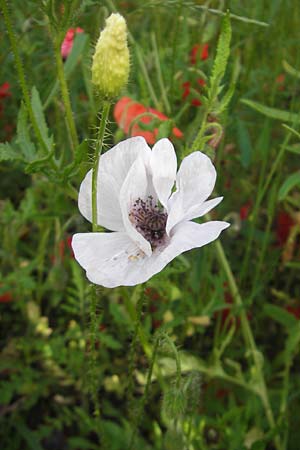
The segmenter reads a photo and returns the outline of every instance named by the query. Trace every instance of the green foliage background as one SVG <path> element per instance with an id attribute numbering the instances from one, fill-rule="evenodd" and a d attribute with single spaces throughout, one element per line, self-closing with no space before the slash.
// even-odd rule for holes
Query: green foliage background
<path id="1" fill-rule="evenodd" d="M 1 323 L 0 394 L 0 432 L 2 449 L 102 449 L 124 450 L 135 432 L 135 449 L 212 449 L 225 450 L 299 449 L 299 381 L 300 303 L 300 205 L 299 144 L 300 12 L 297 0 L 250 1 L 115 1 L 9 1 L 1 0 L 2 11 L 8 4 L 16 47 L 22 61 L 29 98 L 22 92 L 5 20 L 0 21 L 0 84 L 10 82 L 11 97 L 0 100 L 4 108 L 0 117 L 0 319 Z M 69 242 L 72 233 L 88 231 L 90 225 L 79 214 L 76 201 L 80 183 L 93 161 L 93 146 L 101 101 L 94 93 L 90 81 L 90 66 L 93 47 L 107 16 L 115 8 L 126 18 L 130 32 L 131 70 L 129 84 L 123 94 L 163 112 L 173 121 L 159 125 L 159 137 L 167 136 L 174 123 L 184 134 L 184 139 L 174 141 L 180 159 L 198 145 L 214 157 L 218 178 L 214 196 L 225 195 L 214 217 L 230 221 L 233 226 L 220 237 L 242 298 L 242 306 L 234 303 L 228 280 L 228 272 L 220 262 L 218 247 L 213 244 L 181 256 L 145 285 L 132 288 L 97 289 L 94 314 L 90 314 L 94 296 L 84 273 L 73 257 Z M 76 126 L 75 132 L 69 134 L 57 66 L 61 42 L 70 26 L 81 26 L 85 32 L 76 36 L 72 52 L 63 66 Z M 226 70 L 226 29 L 219 58 L 215 58 L 222 17 L 229 8 L 231 13 L 232 36 L 229 63 Z M 221 129 L 223 138 L 217 149 L 210 148 L 206 125 L 211 116 Z M 260 361 L 275 422 L 271 427 L 262 393 L 256 361 Z M 209 58 L 194 65 L 190 61 L 191 47 L 207 42 L 209 46 Z M 251 353 L 245 341 L 242 314 L 246 315 L 256 342 L 257 354 Z M 111 116 L 106 145 L 110 146 L 124 137 Z M 279 223 L 283 213 L 293 221 L 286 240 L 281 242 Z M 147 398 L 143 394 L 151 366 L 154 348 L 156 357 Z M 197 93 L 198 77 L 209 79 L 209 89 Z M 191 96 L 183 100 L 182 83 L 191 82 Z M 137 323 L 136 304 L 143 310 L 141 327 Z M 201 99 L 203 105 L 197 108 L 189 103 L 193 96 Z M 250 212 L 246 219 L 239 212 L 246 205 Z"/>

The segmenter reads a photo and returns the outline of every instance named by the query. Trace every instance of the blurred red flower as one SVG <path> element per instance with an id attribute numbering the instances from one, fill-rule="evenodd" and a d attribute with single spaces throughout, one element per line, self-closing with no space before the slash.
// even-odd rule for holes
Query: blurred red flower
<path id="1" fill-rule="evenodd" d="M 285 79 L 285 74 L 282 73 L 280 74 L 276 77 L 275 81 L 277 85 L 277 89 L 281 91 L 285 90 L 285 85 L 284 87 Z"/>
<path id="2" fill-rule="evenodd" d="M 82 28 L 78 27 L 74 28 L 70 28 L 67 32 L 63 42 L 61 46 L 61 55 L 64 60 L 68 57 L 72 49 L 75 36 L 78 33 L 83 33 L 84 31 Z"/>
<path id="3" fill-rule="evenodd" d="M 300 306 L 287 306 L 286 305 L 285 310 L 288 312 L 293 315 L 296 319 L 300 320 Z"/>
<path id="4" fill-rule="evenodd" d="M 150 124 L 153 120 L 152 114 L 162 121 L 170 120 L 169 118 L 159 111 L 152 108 L 146 107 L 140 103 L 139 103 L 128 97 L 122 97 L 116 104 L 113 112 L 115 120 L 120 128 L 128 135 L 130 130 L 130 136 L 140 136 L 144 137 L 148 144 L 153 144 L 157 141 L 158 128 L 156 128 L 152 131 L 148 130 L 143 130 L 139 125 L 139 123 Z M 174 127 L 172 130 L 172 137 L 183 138 L 183 134 L 178 128 Z M 134 120 L 141 114 L 146 114 L 142 117 L 131 127 Z M 149 116 L 146 115 L 150 112 Z"/>
<path id="5" fill-rule="evenodd" d="M 191 82 L 189 81 L 185 81 L 187 82 L 182 83 L 183 92 L 182 97 L 182 99 L 187 99 L 185 98 L 189 97 L 191 89 Z M 191 104 L 194 106 L 201 106 L 202 103 L 201 102 L 198 98 L 192 98 L 191 100 Z M 204 79 L 203 81 L 201 78 L 196 81 L 199 86 L 202 87 L 206 84 Z"/>
<path id="6" fill-rule="evenodd" d="M 279 244 L 281 246 L 285 244 L 289 236 L 291 228 L 295 225 L 295 223 L 293 219 L 289 214 L 284 211 L 280 211 L 277 217 L 276 222 L 276 232 L 277 240 Z"/>
<path id="7" fill-rule="evenodd" d="M 248 202 L 241 206 L 240 211 L 240 219 L 242 220 L 246 220 L 248 218 L 250 210 L 251 210 L 251 202 Z"/>
<path id="8" fill-rule="evenodd" d="M 9 97 L 11 96 L 11 92 L 9 91 L 10 89 L 10 84 L 8 82 L 4 82 L 0 87 L 0 98 L 4 98 Z"/>
<path id="9" fill-rule="evenodd" d="M 195 44 L 192 48 L 190 54 L 190 63 L 193 65 L 195 65 L 199 59 L 203 61 L 207 59 L 209 55 L 208 48 L 209 48 L 209 44 L 207 43 L 203 43 L 205 44 Z"/>
<path id="10" fill-rule="evenodd" d="M 13 298 L 10 292 L 5 292 L 2 294 L 0 294 L 0 303 L 10 303 L 13 299 Z"/>

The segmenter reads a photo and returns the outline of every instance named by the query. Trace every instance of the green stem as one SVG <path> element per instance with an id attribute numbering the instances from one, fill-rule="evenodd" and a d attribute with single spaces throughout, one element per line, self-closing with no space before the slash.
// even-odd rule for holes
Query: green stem
<path id="1" fill-rule="evenodd" d="M 142 311 L 145 298 L 144 293 L 144 288 L 142 284 L 141 290 L 136 306 L 136 313 L 134 327 L 134 331 L 132 339 L 130 346 L 129 354 L 128 373 L 127 398 L 127 402 L 129 410 L 133 410 L 133 399 L 134 377 L 135 362 L 139 332 L 141 324 Z"/>
<path id="2" fill-rule="evenodd" d="M 160 63 L 158 49 L 155 34 L 151 32 L 152 47 L 153 45 L 155 63 L 157 71 L 158 81 L 158 83 L 160 87 L 162 98 L 167 114 L 170 114 L 171 110 L 170 104 L 167 97 L 166 90 L 162 74 L 161 65 Z"/>
<path id="3" fill-rule="evenodd" d="M 48 153 L 50 149 L 48 147 L 42 136 L 32 108 L 29 91 L 26 80 L 21 58 L 19 52 L 18 45 L 14 33 L 6 0 L 0 0 L 1 7 L 3 14 L 9 38 L 11 44 L 11 48 L 14 55 L 14 59 L 19 81 L 21 88 L 23 97 L 28 114 L 35 134 L 38 141 L 46 153 Z"/>
<path id="4" fill-rule="evenodd" d="M 69 93 L 64 71 L 64 67 L 61 55 L 60 46 L 60 41 L 56 38 L 54 42 L 55 50 L 55 56 L 57 68 L 57 74 L 59 82 L 66 115 L 66 119 L 69 131 L 71 137 L 72 147 L 73 153 L 74 153 L 79 144 L 75 123 L 73 115 Z"/>
<path id="5" fill-rule="evenodd" d="M 111 103 L 107 101 L 104 101 L 101 119 L 96 142 L 95 151 L 95 157 L 92 175 L 92 228 L 93 232 L 97 231 L 98 214 L 97 209 L 97 186 L 99 163 L 100 157 L 102 153 L 105 131 L 110 109 Z"/>

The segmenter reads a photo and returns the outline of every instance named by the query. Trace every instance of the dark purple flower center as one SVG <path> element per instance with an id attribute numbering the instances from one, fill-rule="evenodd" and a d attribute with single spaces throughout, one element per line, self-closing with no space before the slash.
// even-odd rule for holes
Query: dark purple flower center
<path id="1" fill-rule="evenodd" d="M 150 194 L 145 201 L 139 198 L 135 201 L 129 215 L 130 219 L 137 231 L 141 233 L 144 238 L 151 244 L 152 249 L 162 245 L 166 235 L 166 230 L 167 214 L 159 204 L 155 202 L 152 196 Z"/>

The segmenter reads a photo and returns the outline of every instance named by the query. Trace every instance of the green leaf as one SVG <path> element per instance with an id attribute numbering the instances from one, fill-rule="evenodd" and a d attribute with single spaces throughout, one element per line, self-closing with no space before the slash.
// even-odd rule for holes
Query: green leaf
<path id="1" fill-rule="evenodd" d="M 27 117 L 27 113 L 24 104 L 22 104 L 18 114 L 17 129 L 17 139 L 16 141 L 20 148 L 20 149 L 24 156 L 25 160 L 29 162 L 33 160 L 35 156 L 36 152 L 35 147 L 30 137 L 29 131 L 29 127 Z"/>
<path id="2" fill-rule="evenodd" d="M 281 307 L 279 307 L 275 305 L 269 304 L 265 304 L 263 309 L 265 314 L 282 325 L 289 330 L 297 324 L 297 320 L 293 315 L 286 311 Z"/>
<path id="3" fill-rule="evenodd" d="M 286 72 L 288 73 L 296 78 L 300 79 L 300 71 L 297 70 L 293 67 L 285 60 L 283 62 L 283 66 Z"/>
<path id="4" fill-rule="evenodd" d="M 41 170 L 46 166 L 48 166 L 48 161 L 53 157 L 54 153 L 54 149 L 53 149 L 46 155 L 41 158 L 36 159 L 28 164 L 27 165 L 25 169 L 25 172 L 28 173 L 32 173 L 37 172 Z"/>
<path id="5" fill-rule="evenodd" d="M 292 329 L 291 329 L 288 337 L 286 343 L 285 351 L 288 359 L 291 359 L 293 355 L 297 350 L 299 346 L 300 338 L 300 323 L 298 320 L 296 324 Z"/>
<path id="6" fill-rule="evenodd" d="M 280 188 L 278 193 L 278 197 L 279 201 L 281 201 L 285 199 L 288 194 L 294 187 L 298 185 L 300 186 L 300 171 L 297 172 L 289 176 L 284 182 Z"/>
<path id="7" fill-rule="evenodd" d="M 244 104 L 266 116 L 284 122 L 289 122 L 300 123 L 300 115 L 298 114 L 287 112 L 289 111 L 282 110 L 275 108 L 268 107 L 262 104 L 251 100 L 245 99 L 241 99 L 241 102 Z"/>
<path id="8" fill-rule="evenodd" d="M 230 53 L 231 31 L 230 16 L 228 12 L 224 17 L 222 23 L 220 36 L 218 42 L 216 56 L 210 79 L 210 98 L 214 98 L 218 89 L 220 83 L 225 73 L 226 68 Z"/>
<path id="9" fill-rule="evenodd" d="M 161 139 L 162 138 L 167 138 L 171 135 L 173 126 L 173 121 L 171 120 L 166 120 L 161 123 L 158 128 L 157 140 Z"/>
<path id="10" fill-rule="evenodd" d="M 215 109 L 215 114 L 218 115 L 224 112 L 230 102 L 235 90 L 235 83 L 232 83 L 229 87 L 229 88 L 220 101 L 220 102 L 216 110 Z"/>
<path id="11" fill-rule="evenodd" d="M 35 86 L 32 89 L 32 93 L 31 102 L 34 115 L 38 125 L 42 137 L 50 153 L 52 146 L 52 138 L 47 134 L 49 133 L 47 124 L 46 123 L 40 98 L 40 96 Z"/>
<path id="12" fill-rule="evenodd" d="M 294 129 L 285 124 L 282 124 L 282 126 L 296 136 L 300 139 L 300 133 L 298 132 Z"/>
<path id="13" fill-rule="evenodd" d="M 115 350 L 122 348 L 122 345 L 114 338 L 110 335 L 103 333 L 101 333 L 101 336 L 99 333 L 99 339 L 102 344 L 106 347 L 110 349 L 117 349 Z"/>
<path id="14" fill-rule="evenodd" d="M 286 150 L 292 153 L 300 155 L 300 144 L 292 144 L 294 145 L 290 145 L 286 146 Z"/>
<path id="15" fill-rule="evenodd" d="M 6 142 L 7 143 L 0 143 L 0 161 L 9 161 L 20 160 L 22 159 L 22 155 L 20 151 L 18 151 L 14 148 L 10 144 Z"/>
<path id="16" fill-rule="evenodd" d="M 245 122 L 238 119 L 237 122 L 237 138 L 240 149 L 241 155 L 241 162 L 243 166 L 243 167 L 248 168 L 251 162 L 252 152 L 252 146 L 249 133 L 246 125 Z"/>

